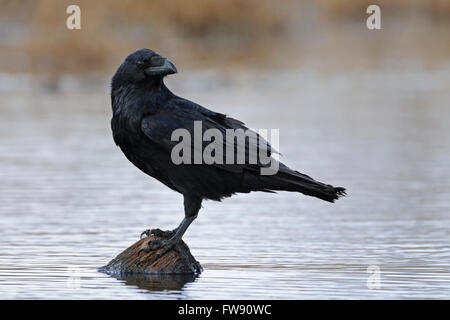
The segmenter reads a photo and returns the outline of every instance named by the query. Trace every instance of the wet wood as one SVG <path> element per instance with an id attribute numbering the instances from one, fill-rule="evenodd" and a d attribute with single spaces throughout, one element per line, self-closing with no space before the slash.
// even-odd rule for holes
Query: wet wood
<path id="1" fill-rule="evenodd" d="M 159 249 L 148 252 L 141 250 L 147 248 L 147 242 L 150 240 L 158 240 L 169 239 L 171 235 L 159 230 L 156 235 L 152 234 L 138 241 L 122 252 L 105 266 L 98 270 L 112 275 L 125 274 L 163 275 L 172 274 L 201 274 L 202 268 L 199 262 L 195 260 L 185 242 L 181 241 L 177 244 L 169 251 L 157 259 L 156 255 L 162 249 Z"/>

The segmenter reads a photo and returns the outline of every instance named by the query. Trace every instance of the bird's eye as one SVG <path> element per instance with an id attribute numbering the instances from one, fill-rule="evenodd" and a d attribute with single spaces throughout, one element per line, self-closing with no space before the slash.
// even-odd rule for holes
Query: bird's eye
<path id="1" fill-rule="evenodd" d="M 140 69 L 144 64 L 144 62 L 140 60 L 136 62 L 136 64 Z"/>

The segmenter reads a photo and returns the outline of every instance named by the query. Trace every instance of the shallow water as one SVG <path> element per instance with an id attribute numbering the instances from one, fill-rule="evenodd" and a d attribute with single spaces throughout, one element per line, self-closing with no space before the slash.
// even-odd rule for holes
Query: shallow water
<path id="1" fill-rule="evenodd" d="M 74 87 L 71 79 L 62 79 L 62 90 L 54 93 L 35 88 L 33 80 L 22 79 L 15 83 L 28 83 L 32 88 L 17 90 L 4 74 L 0 80 L 1 99 L 0 122 L 0 223 L 1 227 L 0 266 L 0 298 L 49 299 L 281 299 L 333 299 L 450 298 L 450 169 L 450 72 L 390 72 L 321 74 L 300 70 L 296 73 L 274 74 L 243 73 L 229 79 L 210 72 L 189 76 L 180 74 L 167 80 L 174 91 L 213 109 L 243 120 L 252 128 L 280 128 L 280 152 L 285 163 L 324 182 L 347 187 L 349 196 L 333 204 L 291 193 L 238 195 L 221 203 L 207 202 L 184 238 L 205 270 L 199 277 L 131 278 L 116 279 L 96 270 L 137 239 L 141 231 L 150 227 L 175 228 L 182 216 L 182 197 L 134 168 L 114 145 L 109 128 L 110 109 L 107 81 L 95 87 Z M 369 265 L 380 269 L 379 284 L 368 270 Z"/>

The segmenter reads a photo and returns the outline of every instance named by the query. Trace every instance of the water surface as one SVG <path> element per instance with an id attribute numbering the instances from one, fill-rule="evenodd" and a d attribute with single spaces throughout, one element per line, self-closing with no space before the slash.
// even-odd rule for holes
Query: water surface
<path id="1" fill-rule="evenodd" d="M 215 110 L 226 113 L 244 121 L 252 128 L 280 128 L 280 150 L 286 164 L 319 180 L 348 188 L 349 197 L 332 204 L 292 193 L 239 195 L 221 202 L 205 202 L 198 218 L 185 235 L 185 240 L 205 270 L 199 277 L 133 278 L 115 278 L 96 271 L 137 239 L 141 231 L 151 227 L 174 228 L 183 217 L 182 197 L 134 168 L 113 143 L 109 127 L 110 111 L 107 81 L 77 87 L 70 78 L 61 80 L 61 91 L 50 92 L 35 86 L 34 80 L 14 78 L 26 89 L 16 89 L 7 75 L 1 78 L 0 141 L 0 299 L 217 299 L 333 299 L 450 298 L 450 169 L 450 79 L 448 71 L 341 73 L 323 74 L 301 70 L 290 73 L 244 73 L 222 78 L 213 72 L 177 76 L 169 79 L 169 86 L 178 93 Z M 379 289 L 368 289 L 368 266 L 377 266 L 381 272 Z"/>

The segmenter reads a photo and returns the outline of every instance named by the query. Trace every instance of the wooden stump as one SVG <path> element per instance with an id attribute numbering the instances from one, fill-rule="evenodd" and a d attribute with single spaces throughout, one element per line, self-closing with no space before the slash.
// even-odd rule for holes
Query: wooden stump
<path id="1" fill-rule="evenodd" d="M 159 230 L 158 231 L 138 241 L 125 250 L 112 260 L 105 266 L 98 270 L 111 275 L 157 275 L 180 274 L 200 274 L 203 269 L 200 264 L 192 255 L 187 245 L 182 240 L 177 244 L 173 248 L 158 259 L 156 259 L 156 254 L 162 249 L 159 249 L 148 252 L 141 250 L 147 248 L 147 242 L 150 240 L 166 240 L 172 237 L 170 233 Z"/>

